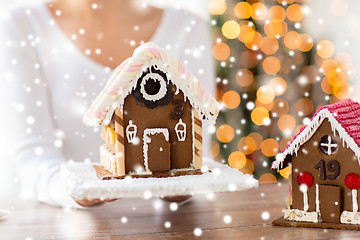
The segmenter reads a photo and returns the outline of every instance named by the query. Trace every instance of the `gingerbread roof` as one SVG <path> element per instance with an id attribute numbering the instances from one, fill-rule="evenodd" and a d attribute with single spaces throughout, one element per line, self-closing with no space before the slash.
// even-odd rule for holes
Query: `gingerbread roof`
<path id="1" fill-rule="evenodd" d="M 122 111 L 122 106 L 126 97 L 136 88 L 137 80 L 141 76 L 142 72 L 152 65 L 155 64 L 170 77 L 167 78 L 178 88 L 183 92 L 185 97 L 189 100 L 190 104 L 196 109 L 203 119 L 215 121 L 220 109 L 220 105 L 211 95 L 199 82 L 197 78 L 173 56 L 163 49 L 152 43 L 146 43 L 139 47 L 134 51 L 133 56 L 129 58 L 119 65 L 114 71 L 107 84 L 92 104 L 83 118 L 83 122 L 87 125 L 91 126 L 106 125 L 110 122 L 116 108 L 120 108 Z"/>
<path id="2" fill-rule="evenodd" d="M 347 99 L 337 103 L 324 106 L 318 110 L 310 121 L 309 124 L 302 128 L 299 132 L 282 152 L 276 156 L 276 160 L 272 164 L 272 169 L 283 169 L 283 162 L 287 155 L 291 155 L 296 154 L 300 147 L 302 145 L 309 140 L 321 124 L 326 117 L 329 121 L 335 135 L 336 131 L 343 142 L 343 144 L 352 149 L 360 164 L 360 104 L 349 99 Z"/>

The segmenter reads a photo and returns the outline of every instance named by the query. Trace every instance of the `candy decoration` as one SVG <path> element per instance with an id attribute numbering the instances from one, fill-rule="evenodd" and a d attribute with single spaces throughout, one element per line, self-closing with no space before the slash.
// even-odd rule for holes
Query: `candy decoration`
<path id="1" fill-rule="evenodd" d="M 186 124 L 182 122 L 182 119 L 179 119 L 179 121 L 175 126 L 175 131 L 179 142 L 180 141 L 185 141 L 186 137 Z"/>
<path id="2" fill-rule="evenodd" d="M 202 165 L 202 122 L 199 118 L 199 115 L 195 109 L 193 109 L 192 112 L 192 131 L 193 143 L 193 147 L 195 150 L 194 163 L 195 169 L 200 169 Z"/>
<path id="3" fill-rule="evenodd" d="M 357 189 L 359 189 L 360 187 L 360 176 L 354 173 L 350 173 L 348 174 L 347 174 L 344 181 L 347 188 L 348 188 L 352 190 L 352 198 L 353 208 L 353 212 L 357 212 L 358 210 L 357 193 Z"/>
<path id="4" fill-rule="evenodd" d="M 308 211 L 309 207 L 308 202 L 308 196 L 307 191 L 308 193 L 308 189 L 313 183 L 313 178 L 311 174 L 307 172 L 300 172 L 297 177 L 297 182 L 300 187 L 300 191 L 303 192 L 304 212 Z"/>
<path id="5" fill-rule="evenodd" d="M 133 124 L 132 120 L 130 120 L 128 126 L 126 128 L 126 136 L 129 143 L 131 143 L 135 142 L 135 138 L 137 133 L 137 126 L 134 124 Z"/>

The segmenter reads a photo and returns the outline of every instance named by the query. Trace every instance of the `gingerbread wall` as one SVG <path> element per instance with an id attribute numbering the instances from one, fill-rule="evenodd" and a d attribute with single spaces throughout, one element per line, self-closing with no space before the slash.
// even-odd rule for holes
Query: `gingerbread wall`
<path id="1" fill-rule="evenodd" d="M 322 152 L 319 147 L 320 139 L 325 135 L 334 136 L 330 123 L 326 118 L 311 138 L 304 144 L 300 148 L 297 153 L 297 157 L 294 153 L 292 157 L 292 209 L 304 209 L 303 198 L 303 194 L 300 190 L 296 179 L 299 173 L 303 171 L 309 172 L 313 177 L 314 181 L 312 185 L 308 190 L 308 195 L 309 211 L 316 211 L 316 188 L 315 184 L 324 185 L 340 186 L 341 190 L 341 211 L 345 210 L 352 211 L 352 200 L 351 191 L 345 186 L 344 181 L 346 175 L 352 172 L 360 175 L 360 167 L 357 159 L 352 150 L 346 147 L 346 142 L 343 147 L 343 141 L 337 133 L 334 137 L 338 145 L 338 149 L 336 153 L 332 155 L 327 155 Z M 320 170 L 315 168 L 315 165 L 321 160 L 325 160 L 325 167 L 329 161 L 336 160 L 340 166 L 339 176 L 332 180 L 327 177 L 324 180 L 320 179 Z M 331 170 L 326 172 L 327 176 L 332 174 Z M 358 200 L 359 199 L 359 192 L 358 195 Z"/>
<path id="2" fill-rule="evenodd" d="M 143 133 L 146 128 L 166 128 L 169 130 L 170 152 L 171 169 L 190 168 L 193 161 L 192 124 L 192 119 L 191 115 L 192 107 L 187 99 L 182 108 L 182 120 L 186 125 L 186 140 L 182 142 L 178 141 L 175 131 L 175 125 L 179 122 L 170 117 L 171 114 L 177 112 L 176 107 L 178 107 L 177 101 L 185 102 L 183 92 L 179 89 L 179 93 L 174 95 L 173 99 L 166 105 L 157 107 L 152 109 L 148 108 L 136 100 L 133 94 L 130 94 L 125 98 L 123 111 L 124 123 L 124 128 L 125 130 L 130 120 L 137 126 L 137 136 L 140 140 L 138 144 L 128 143 L 128 142 L 125 136 L 125 165 L 126 173 L 136 170 L 134 169 L 139 165 L 144 167 L 143 146 Z M 174 94 L 176 91 L 176 87 L 172 84 L 171 85 Z M 152 158 L 156 158 L 156 156 L 151 156 Z"/>

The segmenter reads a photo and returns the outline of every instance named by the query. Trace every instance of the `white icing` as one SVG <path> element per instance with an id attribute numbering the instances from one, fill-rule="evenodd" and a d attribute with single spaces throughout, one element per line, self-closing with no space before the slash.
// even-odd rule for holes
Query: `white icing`
<path id="1" fill-rule="evenodd" d="M 133 124 L 132 120 L 130 120 L 128 126 L 126 128 L 126 136 L 129 143 L 134 143 L 136 141 L 137 127 L 135 124 Z"/>
<path id="2" fill-rule="evenodd" d="M 360 212 L 343 211 L 340 217 L 340 223 L 349 224 L 360 224 Z"/>
<path id="3" fill-rule="evenodd" d="M 182 119 L 179 119 L 179 121 L 175 126 L 175 131 L 179 142 L 180 141 L 185 141 L 186 137 L 186 125 L 187 124 L 183 123 Z"/>
<path id="4" fill-rule="evenodd" d="M 357 212 L 358 210 L 357 194 L 357 190 L 355 189 L 353 189 L 352 192 L 352 200 L 353 208 L 353 212 Z"/>
<path id="5" fill-rule="evenodd" d="M 140 91 L 145 99 L 151 101 L 156 101 L 162 98 L 166 95 L 167 89 L 167 84 L 165 80 L 157 73 L 148 73 L 142 80 L 140 84 Z M 157 94 L 151 95 L 148 94 L 145 89 L 145 85 L 149 79 L 153 79 L 155 81 L 157 80 L 160 84 L 160 88 Z"/>
<path id="6" fill-rule="evenodd" d="M 148 162 L 148 145 L 151 141 L 151 138 L 148 136 L 158 134 L 160 133 L 164 135 L 166 141 L 169 141 L 169 132 L 167 128 L 148 128 L 144 130 L 143 137 L 143 152 L 145 171 L 148 172 L 152 173 L 151 172 L 149 169 Z"/>
<path id="7" fill-rule="evenodd" d="M 316 205 L 316 212 L 320 213 L 320 208 L 319 193 L 319 186 L 320 185 L 316 184 L 316 203 L 315 201 Z"/>
<path id="8" fill-rule="evenodd" d="M 305 128 L 287 148 L 281 154 L 277 154 L 276 159 L 272 164 L 272 168 L 279 171 L 283 166 L 283 162 L 286 156 L 290 154 L 290 155 L 297 154 L 297 152 L 301 146 L 311 138 L 326 117 L 329 121 L 334 135 L 337 133 L 342 140 L 344 144 L 353 151 L 360 165 L 360 147 L 356 144 L 354 140 L 334 117 L 328 109 L 324 108 L 316 114 L 310 122 Z"/>
<path id="9" fill-rule="evenodd" d="M 303 199 L 304 209 L 305 213 L 309 208 L 308 201 L 308 186 L 305 184 L 301 184 L 300 187 L 300 191 L 303 192 Z"/>
<path id="10" fill-rule="evenodd" d="M 318 223 L 320 219 L 319 217 L 319 213 L 315 212 L 309 212 L 303 211 L 299 209 L 285 209 L 284 214 L 284 219 L 287 220 L 305 222 L 309 222 Z"/>

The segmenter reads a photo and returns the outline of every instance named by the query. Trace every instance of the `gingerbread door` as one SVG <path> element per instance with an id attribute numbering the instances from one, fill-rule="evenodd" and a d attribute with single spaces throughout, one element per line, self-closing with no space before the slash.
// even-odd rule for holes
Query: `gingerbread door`
<path id="1" fill-rule="evenodd" d="M 340 208 L 341 206 L 341 190 L 339 186 L 323 185 L 319 185 L 319 199 L 321 219 L 325 222 L 332 223 L 339 223 L 340 221 L 340 216 L 341 212 Z"/>
<path id="2" fill-rule="evenodd" d="M 143 144 L 144 164 L 147 171 L 156 172 L 162 172 L 170 170 L 170 151 L 169 132 L 167 128 L 148 128 L 144 130 L 143 139 L 144 140 Z"/>

